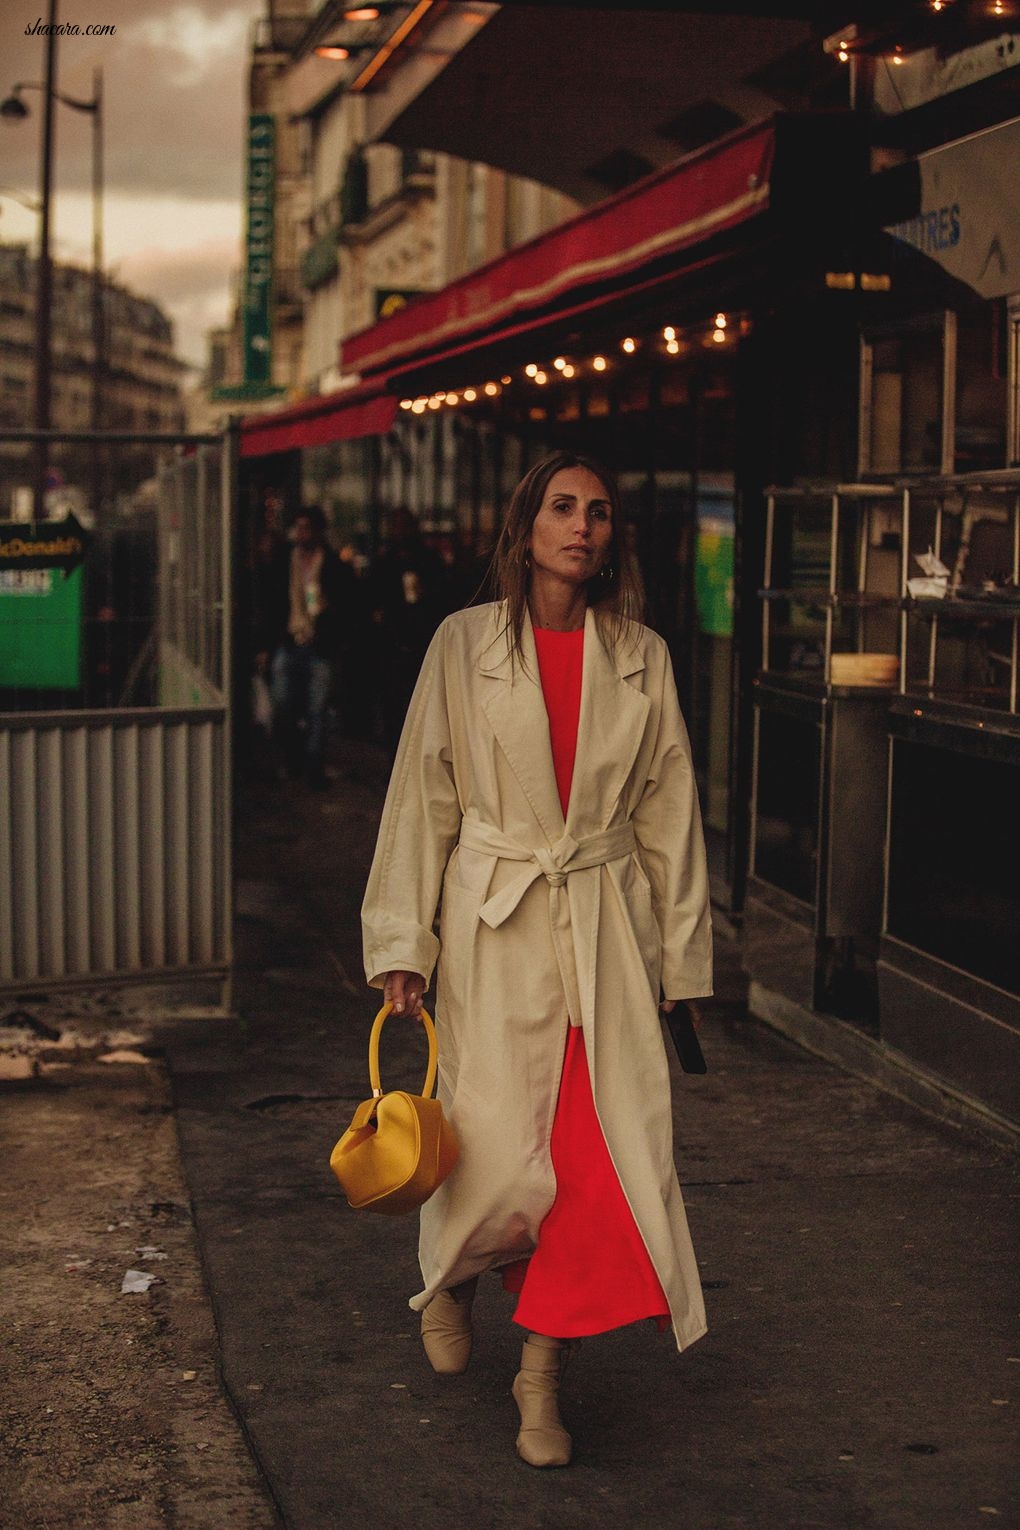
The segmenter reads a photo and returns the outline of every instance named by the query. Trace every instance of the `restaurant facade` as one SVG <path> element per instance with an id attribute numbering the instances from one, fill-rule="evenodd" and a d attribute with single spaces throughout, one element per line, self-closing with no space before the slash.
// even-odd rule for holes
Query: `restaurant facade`
<path id="1" fill-rule="evenodd" d="M 648 621 L 668 640 L 695 751 L 717 915 L 741 939 L 754 1010 L 782 1030 L 902 1092 L 1009 1133 L 1017 1119 L 1020 902 L 1012 875 L 1020 746 L 1017 706 L 1020 258 L 1013 201 L 996 193 L 1019 124 L 1009 118 L 924 151 L 875 158 L 869 122 L 857 112 L 775 115 L 719 139 L 343 341 L 339 369 L 353 387 L 243 422 L 242 447 L 252 505 L 273 490 L 286 502 L 328 501 L 339 532 L 371 552 L 395 509 L 480 556 L 492 548 L 512 487 L 533 461 L 560 447 L 593 455 L 615 471 L 645 583 Z M 925 575 L 916 559 L 929 552 L 946 574 Z"/>

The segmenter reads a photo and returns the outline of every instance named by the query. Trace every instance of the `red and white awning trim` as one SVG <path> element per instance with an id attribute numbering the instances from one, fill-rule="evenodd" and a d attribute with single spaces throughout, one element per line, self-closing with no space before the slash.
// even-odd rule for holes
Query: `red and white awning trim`
<path id="1" fill-rule="evenodd" d="M 364 375 L 396 369 L 415 356 L 427 361 L 429 355 L 486 334 L 494 339 L 554 304 L 576 300 L 584 290 L 626 276 L 666 255 L 701 242 L 754 216 L 768 206 L 775 141 L 775 128 L 769 123 L 740 131 L 656 174 L 436 292 L 417 299 L 395 314 L 342 342 L 343 369 Z"/>

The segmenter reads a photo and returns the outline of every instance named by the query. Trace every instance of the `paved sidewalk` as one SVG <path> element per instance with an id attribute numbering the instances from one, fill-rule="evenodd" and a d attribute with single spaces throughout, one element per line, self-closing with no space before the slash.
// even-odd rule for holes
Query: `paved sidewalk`
<path id="1" fill-rule="evenodd" d="M 269 1530 L 279 1522 L 220 1384 L 218 1342 L 201 1270 L 182 1174 L 168 1079 L 149 1043 L 150 1024 L 136 994 L 36 998 L 23 1007 L 46 1021 L 36 1028 L 9 1003 L 0 1010 L 0 1227 L 0 1525 L 29 1530 Z M 127 1293 L 121 1289 L 130 1270 L 143 1276 Z"/>
<path id="2" fill-rule="evenodd" d="M 947 1530 L 989 1524 L 1020 1526 L 1014 1395 L 1020 1356 L 1013 1320 L 1016 1303 L 1017 1164 L 997 1147 L 953 1130 L 800 1050 L 747 1017 L 732 946 L 721 943 L 718 999 L 703 1033 L 707 1078 L 674 1077 L 678 1161 L 706 1288 L 710 1334 L 681 1357 L 647 1325 L 584 1343 L 565 1379 L 564 1412 L 575 1439 L 575 1465 L 565 1472 L 533 1472 L 513 1454 L 516 1415 L 509 1391 L 520 1348 L 509 1301 L 492 1278 L 479 1293 L 475 1360 L 464 1378 L 436 1378 L 426 1366 L 406 1300 L 417 1288 L 413 1222 L 351 1213 L 327 1168 L 328 1152 L 366 1089 L 365 1047 L 374 1003 L 361 984 L 357 917 L 386 771 L 377 752 L 352 746 L 342 756 L 343 775 L 322 795 L 262 784 L 245 790 L 240 809 L 239 1023 L 193 1020 L 164 1027 L 186 1173 L 220 1333 L 224 1380 L 290 1530 L 415 1526 L 490 1530 L 631 1529 Z M 384 1043 L 384 1083 L 415 1086 L 423 1068 L 419 1034 L 392 1025 Z"/>

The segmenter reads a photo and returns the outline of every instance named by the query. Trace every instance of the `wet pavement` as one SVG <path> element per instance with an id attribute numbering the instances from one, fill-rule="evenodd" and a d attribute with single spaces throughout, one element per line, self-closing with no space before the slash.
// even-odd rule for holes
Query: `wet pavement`
<path id="1" fill-rule="evenodd" d="M 283 1520 L 292 1530 L 333 1530 L 349 1524 L 580 1530 L 598 1524 L 704 1530 L 773 1526 L 837 1530 L 947 1530 L 986 1523 L 1020 1525 L 1015 1391 L 1020 1355 L 1015 1329 L 1018 1165 L 1002 1147 L 937 1120 L 812 1056 L 748 1017 L 735 947 L 720 939 L 717 993 L 701 1036 L 710 1071 L 703 1079 L 673 1074 L 677 1159 L 706 1290 L 710 1334 L 682 1356 L 647 1324 L 583 1343 L 564 1381 L 563 1412 L 576 1444 L 572 1468 L 538 1473 L 515 1458 L 512 1383 L 521 1339 L 497 1279 L 483 1282 L 477 1304 L 475 1356 L 465 1377 L 436 1378 L 425 1363 L 407 1300 L 418 1288 L 414 1220 L 352 1213 L 328 1170 L 328 1153 L 367 1089 L 366 1040 L 375 1005 L 361 979 L 358 912 L 386 776 L 385 757 L 369 746 L 348 745 L 328 790 L 317 794 L 265 780 L 245 786 L 239 802 L 237 1020 L 177 1019 L 157 1032 L 172 1074 L 184 1168 L 220 1340 L 223 1381 Z M 389 1026 L 384 1043 L 384 1085 L 415 1088 L 424 1067 L 420 1033 Z"/>

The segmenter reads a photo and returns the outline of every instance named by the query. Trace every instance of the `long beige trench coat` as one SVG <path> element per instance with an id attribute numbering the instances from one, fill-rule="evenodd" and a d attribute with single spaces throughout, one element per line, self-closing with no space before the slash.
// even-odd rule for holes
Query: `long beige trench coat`
<path id="1" fill-rule="evenodd" d="M 420 1310 L 438 1290 L 532 1252 L 556 1190 L 549 1148 L 568 1022 L 582 1025 L 597 1113 L 624 1192 L 669 1303 L 676 1342 L 682 1350 L 706 1331 L 700 1283 L 673 1161 L 670 1087 L 658 1000 L 711 994 L 712 960 L 705 853 L 689 747 L 666 646 L 656 634 L 636 624 L 613 652 L 593 611 L 587 611 L 577 750 L 567 817 L 561 813 L 532 627 L 525 619 L 522 656 L 511 660 L 502 604 L 461 610 L 441 624 L 423 664 L 394 765 L 362 914 L 368 983 L 381 988 L 388 970 L 438 973 L 435 1010 L 440 1059 L 439 1093 L 462 1146 L 459 1164 L 421 1212 L 420 1259 L 425 1286 L 409 1305 Z M 440 939 L 432 930 L 441 894 Z"/>

